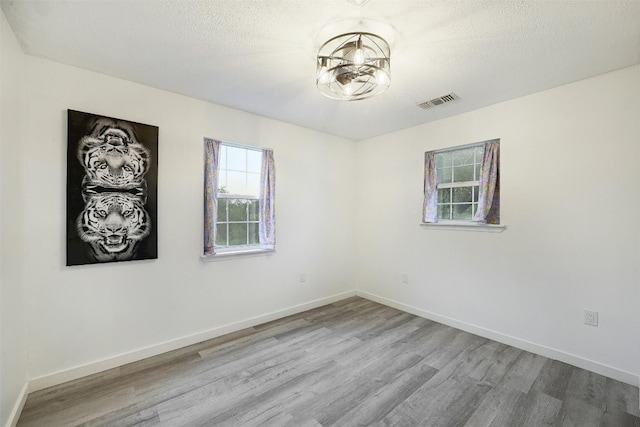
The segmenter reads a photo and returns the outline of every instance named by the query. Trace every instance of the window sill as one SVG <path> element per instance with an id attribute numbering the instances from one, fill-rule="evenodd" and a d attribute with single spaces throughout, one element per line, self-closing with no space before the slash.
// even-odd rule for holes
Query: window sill
<path id="1" fill-rule="evenodd" d="M 233 251 L 221 252 L 216 253 L 212 255 L 201 255 L 200 259 L 204 262 L 211 262 L 227 260 L 239 258 L 243 258 L 253 256 L 259 256 L 270 255 L 275 253 L 275 249 L 268 249 L 260 248 L 258 249 L 249 249 Z"/>
<path id="2" fill-rule="evenodd" d="M 421 223 L 420 226 L 431 229 L 462 231 L 468 231 L 483 232 L 500 233 L 506 229 L 506 225 L 488 224 L 476 223 L 471 221 L 457 222 L 450 221 L 442 222 L 435 223 Z"/>

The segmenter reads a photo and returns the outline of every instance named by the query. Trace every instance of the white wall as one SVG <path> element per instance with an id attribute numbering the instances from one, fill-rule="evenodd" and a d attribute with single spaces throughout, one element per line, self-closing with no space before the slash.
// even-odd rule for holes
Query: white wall
<path id="1" fill-rule="evenodd" d="M 26 393 L 25 385 L 28 375 L 27 369 L 26 324 L 26 305 L 21 261 L 25 249 L 22 238 L 23 191 L 22 168 L 24 163 L 22 157 L 23 141 L 21 133 L 24 56 L 4 15 L 0 11 L 0 105 L 0 297 L 0 425 L 4 426 L 12 415 L 16 413 Z"/>
<path id="2" fill-rule="evenodd" d="M 36 389 L 85 372 L 74 368 L 100 361 L 126 354 L 172 341 L 245 320 L 347 292 L 353 292 L 354 215 L 350 205 L 355 195 L 355 143 L 350 141 L 80 69 L 26 56 L 28 112 L 25 139 L 24 210 L 25 232 L 24 282 L 29 285 L 30 341 L 30 374 Z M 67 108 L 159 126 L 159 179 L 158 214 L 159 256 L 157 260 L 98 265 L 65 267 L 66 115 Z M 201 261 L 203 217 L 203 140 L 205 136 L 246 144 L 273 148 L 276 162 L 277 253 L 271 255 L 205 263 Z M 299 272 L 307 273 L 307 283 L 298 283 Z"/>
<path id="3" fill-rule="evenodd" d="M 414 311 L 488 336 L 540 351 L 636 384 L 640 370 L 640 220 L 640 66 L 636 66 L 468 113 L 358 143 L 357 156 L 357 278 L 358 290 L 389 302 L 411 307 Z M 501 138 L 501 221 L 508 229 L 499 234 L 426 229 L 420 226 L 424 151 L 486 140 Z M 601 324 L 596 328 L 583 325 L 583 309 L 598 310 Z M 409 285 L 400 284 L 400 273 L 409 273 Z"/>
<path id="4" fill-rule="evenodd" d="M 640 67 L 634 67 L 437 122 L 357 143 L 102 75 L 23 55 L 2 15 L 1 114 L 0 230 L 2 309 L 2 425 L 19 399 L 28 378 L 37 388 L 169 346 L 233 326 L 352 291 L 356 287 L 366 295 L 500 339 L 560 355 L 626 381 L 640 372 L 639 306 L 640 300 L 640 201 L 638 197 L 640 145 Z M 159 260 L 117 264 L 65 267 L 66 108 L 159 125 Z M 274 255 L 205 263 L 199 259 L 202 245 L 202 140 L 204 136 L 274 148 L 277 167 L 278 246 Z M 509 228 L 500 234 L 428 230 L 420 227 L 423 152 L 427 150 L 499 137 L 502 142 L 502 221 Z M 582 309 L 600 311 L 599 328 L 582 325 Z M 400 285 L 399 273 L 409 273 L 410 284 Z M 307 284 L 297 283 L 299 272 L 307 273 Z"/>

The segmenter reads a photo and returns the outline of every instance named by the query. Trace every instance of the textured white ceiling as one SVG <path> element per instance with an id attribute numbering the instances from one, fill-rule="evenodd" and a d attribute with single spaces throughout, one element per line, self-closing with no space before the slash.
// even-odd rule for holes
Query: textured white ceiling
<path id="1" fill-rule="evenodd" d="M 358 140 L 409 127 L 640 63 L 640 0 L 554 1 L 483 0 L 453 1 L 413 0 L 371 0 L 360 6 L 361 0 L 211 0 L 207 1 L 161 0 L 0 1 L 0 5 L 26 53 L 110 75 L 340 136 Z M 379 23 L 392 41 L 391 86 L 385 94 L 364 101 L 344 102 L 326 99 L 315 88 L 315 56 L 325 34 L 335 31 L 369 29 Z M 415 104 L 454 91 L 461 99 L 436 108 L 421 110 Z"/>

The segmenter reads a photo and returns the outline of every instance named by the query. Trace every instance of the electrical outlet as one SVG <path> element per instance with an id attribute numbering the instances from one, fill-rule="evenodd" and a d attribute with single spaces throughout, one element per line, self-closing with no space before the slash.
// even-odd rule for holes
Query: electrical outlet
<path id="1" fill-rule="evenodd" d="M 592 326 L 598 326 L 598 312 L 596 311 L 585 310 L 584 313 L 584 324 Z"/>
<path id="2" fill-rule="evenodd" d="M 307 279 L 306 273 L 300 273 L 299 276 L 299 281 L 300 283 L 304 283 L 308 280 Z"/>
<path id="3" fill-rule="evenodd" d="M 401 276 L 401 281 L 403 284 L 407 284 L 409 283 L 409 279 L 408 274 L 404 273 L 402 273 Z"/>

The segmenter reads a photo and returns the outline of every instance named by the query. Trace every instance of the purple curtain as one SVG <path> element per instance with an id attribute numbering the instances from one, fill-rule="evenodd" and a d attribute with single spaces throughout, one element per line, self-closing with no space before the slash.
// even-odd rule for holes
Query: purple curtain
<path id="1" fill-rule="evenodd" d="M 261 245 L 269 249 L 274 249 L 275 245 L 275 170 L 273 150 L 263 150 L 261 174 L 260 191 L 259 237 Z"/>
<path id="2" fill-rule="evenodd" d="M 218 201 L 218 171 L 220 147 L 220 142 L 215 140 L 205 138 L 204 151 L 205 160 L 204 173 L 204 255 L 211 255 L 215 253 L 214 249 L 216 233 L 216 228 Z"/>
<path id="3" fill-rule="evenodd" d="M 499 165 L 499 140 L 486 143 L 482 161 L 479 182 L 479 195 L 478 208 L 473 220 L 479 222 L 491 224 L 500 224 L 500 188 Z"/>
<path id="4" fill-rule="evenodd" d="M 436 167 L 436 152 L 425 152 L 424 181 L 424 193 L 423 216 L 423 222 L 428 223 L 434 223 L 438 221 L 438 208 L 437 204 L 438 200 Z"/>

